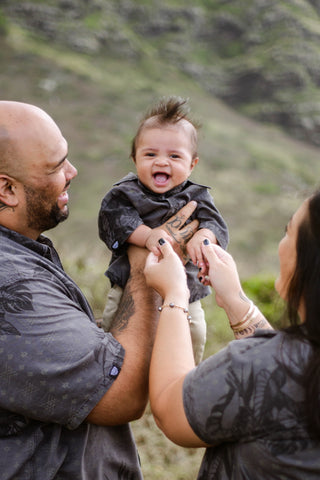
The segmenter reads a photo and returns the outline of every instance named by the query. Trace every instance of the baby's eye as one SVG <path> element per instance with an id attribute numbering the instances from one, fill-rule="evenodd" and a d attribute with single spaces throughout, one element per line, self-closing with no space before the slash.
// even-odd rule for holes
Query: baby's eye
<path id="1" fill-rule="evenodd" d="M 177 154 L 171 154 L 170 156 L 172 157 L 170 158 L 177 159 L 181 157 Z"/>
<path id="2" fill-rule="evenodd" d="M 148 152 L 144 155 L 146 156 L 149 157 L 153 157 L 156 155 L 152 152 Z"/>

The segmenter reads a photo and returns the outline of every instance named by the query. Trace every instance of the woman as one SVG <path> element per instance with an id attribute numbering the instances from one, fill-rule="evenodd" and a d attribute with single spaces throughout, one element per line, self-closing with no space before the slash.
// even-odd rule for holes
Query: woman
<path id="1" fill-rule="evenodd" d="M 150 397 L 151 407 L 157 424 L 172 441 L 185 447 L 207 447 L 197 479 L 320 479 L 320 473 L 320 213 L 320 192 L 304 202 L 293 216 L 279 245 L 280 273 L 276 281 L 276 289 L 287 302 L 291 327 L 284 331 L 274 331 L 261 313 L 245 295 L 241 287 L 235 263 L 229 254 L 217 246 L 206 241 L 202 248 L 209 270 L 209 282 L 215 290 L 218 305 L 224 308 L 238 340 L 230 343 L 226 348 L 194 367 L 186 307 L 189 296 L 182 264 L 169 244 L 160 239 L 161 259 L 150 253 L 145 268 L 147 283 L 158 291 L 163 300 L 150 369 Z"/>

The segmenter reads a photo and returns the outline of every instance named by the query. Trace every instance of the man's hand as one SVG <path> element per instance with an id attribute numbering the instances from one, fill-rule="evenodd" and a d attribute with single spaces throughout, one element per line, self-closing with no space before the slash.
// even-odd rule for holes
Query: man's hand
<path id="1" fill-rule="evenodd" d="M 189 240 L 197 230 L 199 224 L 198 220 L 194 220 L 186 226 L 185 224 L 186 220 L 190 217 L 196 208 L 197 204 L 195 201 L 191 201 L 183 207 L 165 223 L 161 226 L 157 228 L 167 231 L 173 240 L 172 245 L 174 249 L 179 256 L 182 260 L 184 264 L 188 261 L 189 257 L 186 250 L 186 245 Z M 158 230 L 156 228 L 154 231 Z"/>

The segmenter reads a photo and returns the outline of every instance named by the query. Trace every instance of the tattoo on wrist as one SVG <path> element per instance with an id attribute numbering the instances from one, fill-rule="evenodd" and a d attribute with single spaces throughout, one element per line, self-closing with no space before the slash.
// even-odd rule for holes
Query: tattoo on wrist
<path id="1" fill-rule="evenodd" d="M 242 330 L 234 333 L 237 338 L 241 338 L 246 337 L 253 334 L 258 328 L 263 329 L 268 325 L 268 323 L 265 318 L 261 315 L 254 323 Z"/>

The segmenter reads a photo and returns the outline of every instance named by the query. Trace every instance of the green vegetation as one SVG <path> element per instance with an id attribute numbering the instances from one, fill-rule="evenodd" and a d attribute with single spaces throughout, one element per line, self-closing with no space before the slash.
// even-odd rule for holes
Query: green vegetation
<path id="1" fill-rule="evenodd" d="M 0 10 L 0 36 L 5 36 L 7 33 L 7 22 L 6 18 L 3 14 L 1 8 Z"/>

